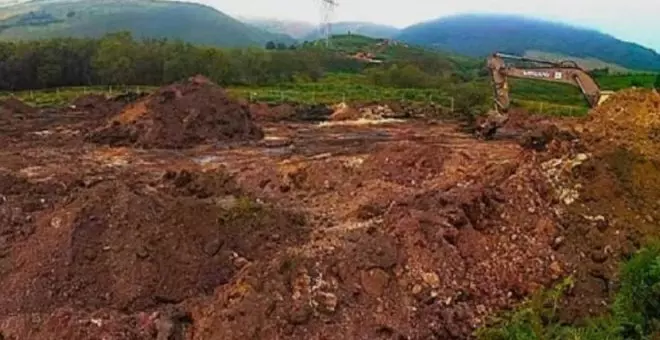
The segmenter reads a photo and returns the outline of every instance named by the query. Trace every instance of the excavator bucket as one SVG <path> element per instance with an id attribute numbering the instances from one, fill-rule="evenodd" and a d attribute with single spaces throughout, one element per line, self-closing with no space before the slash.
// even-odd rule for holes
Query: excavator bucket
<path id="1" fill-rule="evenodd" d="M 605 101 L 613 94 L 614 94 L 614 91 L 601 91 L 600 94 L 597 105 L 600 105 Z"/>
<path id="2" fill-rule="evenodd" d="M 496 108 L 488 112 L 483 122 L 482 122 L 475 128 L 475 133 L 478 138 L 485 139 L 492 139 L 495 135 L 498 129 L 503 126 L 507 122 L 509 118 L 508 114 L 499 112 Z"/>

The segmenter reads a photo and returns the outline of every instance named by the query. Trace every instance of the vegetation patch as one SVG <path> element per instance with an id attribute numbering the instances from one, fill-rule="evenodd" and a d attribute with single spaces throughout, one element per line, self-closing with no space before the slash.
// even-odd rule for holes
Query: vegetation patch
<path id="1" fill-rule="evenodd" d="M 477 339 L 486 340 L 552 340 L 556 339 L 595 340 L 652 339 L 660 334 L 660 243 L 656 242 L 638 252 L 621 267 L 620 285 L 609 313 L 600 317 L 587 320 L 581 325 L 567 325 L 560 323 L 558 316 L 559 302 L 563 295 L 570 291 L 572 283 L 570 278 L 565 280 L 550 290 L 539 292 L 515 310 L 476 332 Z"/>

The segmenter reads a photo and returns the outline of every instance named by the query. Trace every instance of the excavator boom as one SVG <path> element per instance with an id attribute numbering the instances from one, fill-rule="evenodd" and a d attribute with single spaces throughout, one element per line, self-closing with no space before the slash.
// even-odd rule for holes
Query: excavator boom
<path id="1" fill-rule="evenodd" d="M 610 92 L 601 91 L 594 79 L 585 71 L 572 61 L 555 62 L 499 53 L 495 53 L 487 58 L 487 64 L 491 75 L 495 101 L 497 110 L 491 112 L 485 122 L 480 125 L 477 131 L 479 135 L 488 138 L 494 135 L 498 128 L 506 123 L 508 119 L 507 112 L 510 106 L 509 86 L 508 77 L 541 80 L 552 82 L 569 84 L 578 87 L 584 96 L 590 107 L 594 107 L 598 105 L 609 96 Z M 508 66 L 505 60 L 515 60 L 524 66 Z"/>
<path id="2" fill-rule="evenodd" d="M 508 77 L 528 79 L 535 79 L 559 83 L 569 84 L 578 87 L 591 107 L 597 106 L 601 100 L 601 91 L 599 87 L 592 77 L 575 63 L 570 61 L 554 62 L 505 54 L 499 53 L 495 53 L 488 58 L 488 67 L 491 74 L 494 90 L 495 100 L 498 111 L 502 111 L 506 112 L 510 106 Z M 529 67 L 525 66 L 510 66 L 506 64 L 505 59 L 509 59 L 536 64 L 537 65 Z"/>

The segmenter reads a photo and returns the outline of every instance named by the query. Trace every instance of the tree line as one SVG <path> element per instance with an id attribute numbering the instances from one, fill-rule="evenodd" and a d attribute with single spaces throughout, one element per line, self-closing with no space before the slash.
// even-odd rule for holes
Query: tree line
<path id="1" fill-rule="evenodd" d="M 223 49 L 214 47 L 198 46 L 183 42 L 160 39 L 136 40 L 127 32 L 111 33 L 99 39 L 58 38 L 46 40 L 11 42 L 0 42 L 0 90 L 18 90 L 73 86 L 106 85 L 158 85 L 170 83 L 195 74 L 203 74 L 222 85 L 268 85 L 295 80 L 314 81 L 322 77 L 325 72 L 361 72 L 365 65 L 360 62 L 315 50 L 266 50 L 261 48 L 241 49 Z"/>
<path id="2" fill-rule="evenodd" d="M 366 75 L 369 82 L 375 85 L 391 87 L 438 87 L 450 82 L 459 82 L 465 79 L 453 79 L 456 75 L 449 71 L 451 65 L 441 58 L 417 57 L 410 60 L 401 59 L 381 65 L 369 64 L 326 49 L 301 46 L 285 48 L 281 46 L 267 46 L 270 48 L 251 48 L 235 49 L 211 47 L 164 39 L 135 39 L 129 32 L 117 32 L 98 39 L 63 38 L 32 41 L 0 42 L 0 90 L 13 91 L 19 90 L 74 86 L 113 85 L 160 85 L 170 83 L 195 74 L 203 74 L 222 86 L 253 86 L 272 85 L 285 82 L 314 82 L 327 73 L 360 73 Z"/>

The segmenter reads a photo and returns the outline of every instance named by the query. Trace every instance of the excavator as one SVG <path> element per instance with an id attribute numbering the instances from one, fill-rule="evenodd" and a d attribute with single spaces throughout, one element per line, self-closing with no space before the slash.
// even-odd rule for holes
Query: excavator
<path id="1" fill-rule="evenodd" d="M 609 97 L 612 91 L 602 91 L 593 78 L 573 61 L 568 61 L 555 62 L 501 53 L 494 53 L 487 58 L 487 66 L 490 72 L 494 94 L 495 110 L 490 112 L 485 122 L 478 127 L 478 134 L 485 138 L 490 138 L 495 134 L 498 128 L 505 124 L 508 119 L 507 113 L 511 104 L 509 93 L 508 77 L 534 79 L 573 85 L 580 89 L 590 107 L 596 107 Z M 524 64 L 519 66 L 507 64 L 506 60 L 512 60 Z"/>

